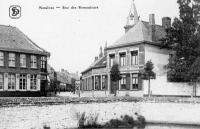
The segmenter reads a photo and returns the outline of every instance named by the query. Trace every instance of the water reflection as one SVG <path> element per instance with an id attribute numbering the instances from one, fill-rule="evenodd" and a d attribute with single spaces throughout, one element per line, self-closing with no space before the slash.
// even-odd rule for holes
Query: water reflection
<path id="1" fill-rule="evenodd" d="M 200 126 L 196 126 L 182 125 L 177 125 L 163 124 L 147 124 L 145 127 L 145 129 L 200 129 Z M 135 128 L 133 129 L 137 129 L 139 128 Z"/>
<path id="2" fill-rule="evenodd" d="M 116 103 L 82 104 L 73 104 L 59 105 L 35 106 L 19 107 L 21 106 L 13 107 L 0 107 L 0 129 L 43 129 L 44 124 L 52 129 L 60 129 L 77 128 L 78 119 L 79 114 L 86 112 L 87 115 L 94 114 L 99 114 L 98 121 L 101 123 L 109 121 L 111 119 L 116 119 L 123 115 L 127 114 L 133 116 L 135 112 L 144 115 L 146 119 L 151 119 L 155 121 L 161 120 L 161 121 L 166 119 L 169 121 L 182 121 L 187 120 L 187 122 L 199 122 L 200 120 L 199 113 L 200 115 L 200 104 L 185 104 L 163 103 L 134 103 L 116 102 Z M 194 126 L 186 126 L 164 125 L 151 125 L 147 124 L 145 129 L 200 129 L 200 127 Z M 130 129 L 138 129 L 137 127 Z M 188 115 L 192 113 L 194 115 Z M 171 111 L 177 112 L 175 113 Z"/>

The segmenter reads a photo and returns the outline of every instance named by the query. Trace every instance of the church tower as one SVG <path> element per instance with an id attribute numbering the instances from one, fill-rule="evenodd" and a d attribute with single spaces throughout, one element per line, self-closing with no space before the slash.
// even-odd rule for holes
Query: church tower
<path id="1" fill-rule="evenodd" d="M 139 22 L 139 18 L 136 7 L 134 1 L 134 0 L 133 1 L 131 5 L 131 7 L 129 13 L 127 17 L 127 22 L 125 26 L 124 25 L 125 33 L 129 31 L 133 26 Z"/>

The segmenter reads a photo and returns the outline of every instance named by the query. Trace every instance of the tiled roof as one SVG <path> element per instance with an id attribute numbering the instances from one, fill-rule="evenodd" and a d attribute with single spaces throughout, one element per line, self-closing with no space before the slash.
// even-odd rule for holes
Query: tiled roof
<path id="1" fill-rule="evenodd" d="M 67 75 L 61 72 L 57 72 L 57 80 L 61 82 L 62 83 L 71 84 L 71 78 Z"/>
<path id="2" fill-rule="evenodd" d="M 107 57 L 106 59 L 107 56 L 104 56 L 92 67 L 97 68 L 98 67 L 102 67 L 106 66 Z"/>
<path id="3" fill-rule="evenodd" d="M 155 43 L 159 41 L 160 39 L 164 38 L 166 34 L 165 30 L 162 26 L 158 25 L 154 25 L 155 29 L 154 34 L 154 36 L 151 34 L 153 34 L 152 31 L 152 24 L 151 26 L 148 22 L 140 21 L 135 25 L 126 33 L 118 40 L 113 44 L 110 46 L 107 47 L 110 48 L 114 48 L 112 47 L 122 46 L 128 44 L 136 44 L 141 43 L 146 41 L 147 42 Z M 152 37 L 155 37 L 153 39 L 152 38 Z"/>
<path id="4" fill-rule="evenodd" d="M 19 52 L 30 53 L 40 54 L 50 56 L 50 53 L 46 51 L 38 46 L 30 39 L 23 33 L 17 28 L 16 27 L 0 25 L 0 50 L 11 51 Z"/>
<path id="5" fill-rule="evenodd" d="M 106 56 L 104 56 L 100 58 L 96 61 L 91 64 L 87 69 L 82 72 L 83 73 L 84 73 L 94 68 L 105 67 L 106 67 L 106 58 L 107 60 Z"/>

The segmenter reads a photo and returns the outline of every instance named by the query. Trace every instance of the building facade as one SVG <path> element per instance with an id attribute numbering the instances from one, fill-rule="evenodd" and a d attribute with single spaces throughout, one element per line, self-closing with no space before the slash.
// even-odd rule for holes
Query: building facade
<path id="1" fill-rule="evenodd" d="M 120 38 L 116 42 L 109 46 L 104 48 L 104 53 L 101 51 L 98 58 L 96 57 L 94 62 L 87 69 L 82 72 L 82 79 L 81 86 L 82 96 L 107 96 L 114 95 L 114 85 L 110 78 L 110 70 L 114 63 L 118 63 L 120 72 L 122 78 L 117 84 L 117 96 L 135 96 L 140 97 L 148 94 L 148 81 L 143 80 L 140 73 L 144 70 L 145 63 L 150 60 L 153 62 L 154 66 L 153 70 L 156 74 L 156 79 L 151 80 L 151 88 L 150 90 L 152 95 L 165 96 L 171 95 L 176 96 L 191 96 L 192 92 L 192 85 L 185 83 L 176 83 L 168 82 L 167 77 L 167 72 L 166 65 L 167 65 L 171 55 L 173 54 L 173 51 L 165 48 L 160 49 L 162 44 L 161 40 L 165 37 L 167 28 L 171 27 L 171 18 L 167 17 L 162 17 L 162 25 L 155 24 L 155 15 L 150 13 L 148 22 L 140 20 L 134 3 L 133 3 L 130 10 L 129 14 L 127 18 L 127 23 L 124 28 L 126 33 Z M 197 96 L 200 95 L 200 87 L 198 84 L 197 89 Z"/>
<path id="2" fill-rule="evenodd" d="M 5 26 L 1 25 L 0 28 L 0 96 L 45 96 L 47 84 L 47 58 L 50 57 L 50 53 L 39 47 L 17 28 L 15 27 L 9 26 Z"/>

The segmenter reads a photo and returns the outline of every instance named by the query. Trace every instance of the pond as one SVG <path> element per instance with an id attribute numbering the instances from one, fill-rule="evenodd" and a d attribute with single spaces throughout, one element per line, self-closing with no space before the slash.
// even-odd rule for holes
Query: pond
<path id="1" fill-rule="evenodd" d="M 0 107 L 0 129 L 43 129 L 44 125 L 53 129 L 77 128 L 78 119 L 81 113 L 85 112 L 87 116 L 95 115 L 99 116 L 98 117 L 97 123 L 105 123 L 111 119 L 115 119 L 120 118 L 120 116 L 125 114 L 132 115 L 136 112 L 143 115 L 149 121 L 172 121 L 188 123 L 198 123 L 200 120 L 199 113 L 200 115 L 200 104 L 187 104 L 165 103 L 145 103 L 123 102 L 116 102 L 112 103 L 101 103 L 79 104 L 53 105 L 41 106 L 27 106 L 5 107 Z M 146 125 L 145 129 L 195 129 L 200 127 L 192 126 L 162 125 L 156 124 L 151 125 Z"/>
<path id="2" fill-rule="evenodd" d="M 175 125 L 165 124 L 167 125 L 161 124 L 149 124 L 151 125 L 146 125 L 145 129 L 199 129 L 200 127 L 198 126 L 194 126 L 180 125 Z"/>

